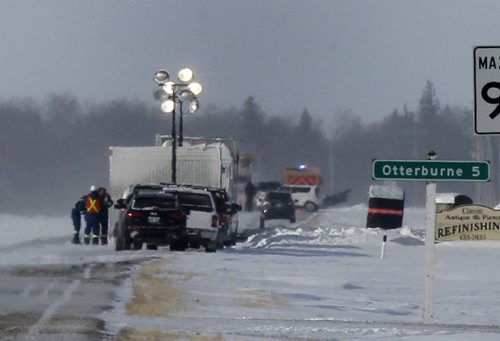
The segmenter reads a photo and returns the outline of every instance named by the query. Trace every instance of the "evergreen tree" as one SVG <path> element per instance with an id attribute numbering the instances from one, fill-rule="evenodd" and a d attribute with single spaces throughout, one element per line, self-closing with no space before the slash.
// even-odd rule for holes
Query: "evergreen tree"
<path id="1" fill-rule="evenodd" d="M 309 112 L 307 108 L 304 108 L 304 109 L 300 117 L 299 123 L 298 126 L 299 130 L 303 132 L 311 132 L 313 128 L 313 119 Z"/>
<path id="2" fill-rule="evenodd" d="M 421 97 L 419 101 L 418 113 L 420 122 L 423 127 L 432 127 L 436 121 L 440 112 L 440 105 L 436 95 L 436 91 L 432 82 L 428 80 L 424 89 Z"/>
<path id="3" fill-rule="evenodd" d="M 256 152 L 256 149 L 260 149 L 259 136 L 265 133 L 263 130 L 264 124 L 264 116 L 265 116 L 260 107 L 252 96 L 249 96 L 243 104 L 240 110 L 240 118 L 241 116 L 239 131 L 239 137 L 245 152 Z"/>
<path id="4" fill-rule="evenodd" d="M 439 138 L 438 133 L 441 129 L 441 124 L 439 115 L 440 113 L 440 105 L 436 95 L 436 91 L 432 82 L 427 80 L 427 82 L 420 99 L 418 109 L 418 128 L 417 138 L 419 141 L 418 155 L 426 155 L 427 151 L 434 150 L 439 153 L 439 149 L 437 145 L 439 142 Z"/>

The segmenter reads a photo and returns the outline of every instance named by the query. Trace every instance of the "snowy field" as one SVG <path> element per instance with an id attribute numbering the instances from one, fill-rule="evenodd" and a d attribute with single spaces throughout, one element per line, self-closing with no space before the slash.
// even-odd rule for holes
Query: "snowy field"
<path id="1" fill-rule="evenodd" d="M 139 265 L 118 291 L 115 307 L 101 316 L 110 331 L 118 333 L 125 328 L 133 330 L 153 330 L 159 333 L 182 335 L 202 335 L 229 340 L 306 339 L 380 339 L 395 338 L 409 340 L 468 340 L 475 338 L 482 340 L 498 340 L 500 335 L 500 273 L 497 260 L 500 256 L 500 242 L 458 242 L 437 244 L 435 250 L 434 318 L 432 323 L 423 325 L 422 310 L 424 298 L 424 252 L 425 210 L 415 208 L 406 208 L 403 228 L 389 231 L 364 228 L 367 208 L 365 204 L 324 210 L 292 225 L 284 221 L 275 221 L 263 230 L 258 230 L 258 215 L 241 213 L 240 225 L 247 230 L 248 238 L 234 247 L 211 254 L 193 250 L 173 253 L 166 250 L 116 253 L 111 245 L 105 247 L 72 245 L 69 241 L 72 234 L 69 217 L 60 218 L 0 216 L 0 249 L 4 250 L 0 265 L 7 266 L 42 264 L 77 264 L 93 262 L 113 262 L 126 259 L 150 257 L 160 262 L 154 276 L 163 280 L 175 289 L 177 305 L 168 307 L 164 315 L 131 314 L 126 307 L 134 296 L 134 281 L 142 274 Z M 58 241 L 39 248 L 26 249 L 43 240 Z M 384 257 L 380 259 L 383 234 L 388 236 Z"/>

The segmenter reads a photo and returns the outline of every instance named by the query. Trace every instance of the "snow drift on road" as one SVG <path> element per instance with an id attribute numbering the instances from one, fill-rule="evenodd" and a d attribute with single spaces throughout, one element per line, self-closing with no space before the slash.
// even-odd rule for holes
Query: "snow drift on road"
<path id="1" fill-rule="evenodd" d="M 313 246 L 317 248 L 323 246 L 328 247 L 332 245 L 345 245 L 365 243 L 380 243 L 381 236 L 388 235 L 389 240 L 394 240 L 401 243 L 416 244 L 423 244 L 425 227 L 421 224 L 425 223 L 424 212 L 420 209 L 408 208 L 403 228 L 392 230 L 382 230 L 365 227 L 367 207 L 362 205 L 321 211 L 308 217 L 303 221 L 291 225 L 285 220 L 268 221 L 266 225 L 272 227 L 259 230 L 254 229 L 255 233 L 249 236 L 243 246 L 254 248 L 270 248 L 280 246 L 298 246 L 302 247 Z M 244 224 L 256 224 L 248 216 L 242 219 Z M 321 220 L 317 218 L 321 213 Z"/>

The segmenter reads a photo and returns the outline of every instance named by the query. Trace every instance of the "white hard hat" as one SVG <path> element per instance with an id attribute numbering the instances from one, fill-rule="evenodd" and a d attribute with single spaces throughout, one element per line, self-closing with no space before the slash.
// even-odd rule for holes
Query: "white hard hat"
<path id="1" fill-rule="evenodd" d="M 96 186 L 95 185 L 91 185 L 90 190 L 91 191 L 96 191 Z"/>

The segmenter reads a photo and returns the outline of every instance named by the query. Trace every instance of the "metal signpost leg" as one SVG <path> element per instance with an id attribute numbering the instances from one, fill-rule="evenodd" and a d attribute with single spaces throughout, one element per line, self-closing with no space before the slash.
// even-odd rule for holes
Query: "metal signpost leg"
<path id="1" fill-rule="evenodd" d="M 435 235 L 436 207 L 436 182 L 428 182 L 426 185 L 426 225 L 425 248 L 425 278 L 424 299 L 423 318 L 426 323 L 432 320 L 433 291 L 434 279 L 434 257 Z"/>
<path id="2" fill-rule="evenodd" d="M 177 183 L 176 178 L 176 164 L 177 160 L 176 149 L 176 142 L 177 144 L 176 137 L 176 129 L 175 106 L 172 112 L 172 129 L 171 136 L 172 142 L 172 151 L 171 172 L 171 181 L 174 185 L 175 184 Z"/>

